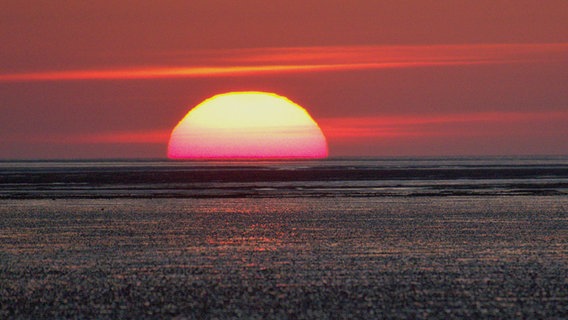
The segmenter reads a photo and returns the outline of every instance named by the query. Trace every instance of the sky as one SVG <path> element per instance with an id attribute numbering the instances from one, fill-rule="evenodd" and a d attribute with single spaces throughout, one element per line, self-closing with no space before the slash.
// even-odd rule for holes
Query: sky
<path id="1" fill-rule="evenodd" d="M 474 156 L 497 155 L 568 155 L 568 0 L 403 0 L 317 1 L 313 0 L 109 1 L 44 1 L 0 0 L 0 159 L 165 158 L 170 132 L 190 109 L 212 95 L 232 91 L 269 91 L 286 97 L 307 109 L 327 137 L 330 156 Z"/>

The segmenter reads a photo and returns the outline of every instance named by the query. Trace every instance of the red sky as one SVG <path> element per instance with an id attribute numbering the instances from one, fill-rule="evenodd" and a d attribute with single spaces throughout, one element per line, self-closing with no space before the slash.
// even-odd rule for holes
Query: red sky
<path id="1" fill-rule="evenodd" d="M 288 97 L 308 110 L 328 137 L 331 156 L 488 155 L 568 154 L 568 0 L 527 1 L 484 0 L 468 1 L 440 0 L 374 1 L 180 1 L 4 1 L 0 5 L 0 159 L 95 158 L 164 158 L 170 131 L 189 109 L 213 94 L 242 90 L 271 91 Z"/>

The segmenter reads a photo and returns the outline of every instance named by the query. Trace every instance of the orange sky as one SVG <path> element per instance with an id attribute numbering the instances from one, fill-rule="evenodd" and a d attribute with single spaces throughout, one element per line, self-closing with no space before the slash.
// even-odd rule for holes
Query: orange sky
<path id="1" fill-rule="evenodd" d="M 272 91 L 291 98 L 309 111 L 328 137 L 331 156 L 568 154 L 568 22 L 568 2 L 563 0 L 531 1 L 480 0 L 476 1 L 433 0 L 397 1 L 228 1 L 103 1 L 87 2 L 65 1 L 36 1 L 32 3 L 7 0 L 0 4 L 0 159 L 69 158 L 165 158 L 168 134 L 190 108 L 213 94 L 236 90 Z"/>

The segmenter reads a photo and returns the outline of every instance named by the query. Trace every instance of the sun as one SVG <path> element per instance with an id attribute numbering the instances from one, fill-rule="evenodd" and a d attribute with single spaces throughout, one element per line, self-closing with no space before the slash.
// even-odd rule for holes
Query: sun
<path id="1" fill-rule="evenodd" d="M 198 160 L 211 159 L 318 159 L 327 157 L 328 153 L 326 138 L 320 128 L 305 109 L 285 97 L 273 93 L 253 91 L 249 92 L 232 92 L 216 95 L 204 101 L 188 112 L 172 131 L 168 146 L 168 159 L 194 159 Z"/>

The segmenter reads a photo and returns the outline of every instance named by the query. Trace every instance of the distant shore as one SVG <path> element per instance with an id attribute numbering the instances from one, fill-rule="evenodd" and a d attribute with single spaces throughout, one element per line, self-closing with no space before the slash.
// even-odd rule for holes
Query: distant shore
<path id="1" fill-rule="evenodd" d="M 568 158 L 564 157 L 530 158 L 462 158 L 370 159 L 362 158 L 313 161 L 277 161 L 191 162 L 155 161 L 84 161 L 0 162 L 0 199 L 102 198 L 236 198 L 359 197 L 475 196 L 568 195 Z"/>

